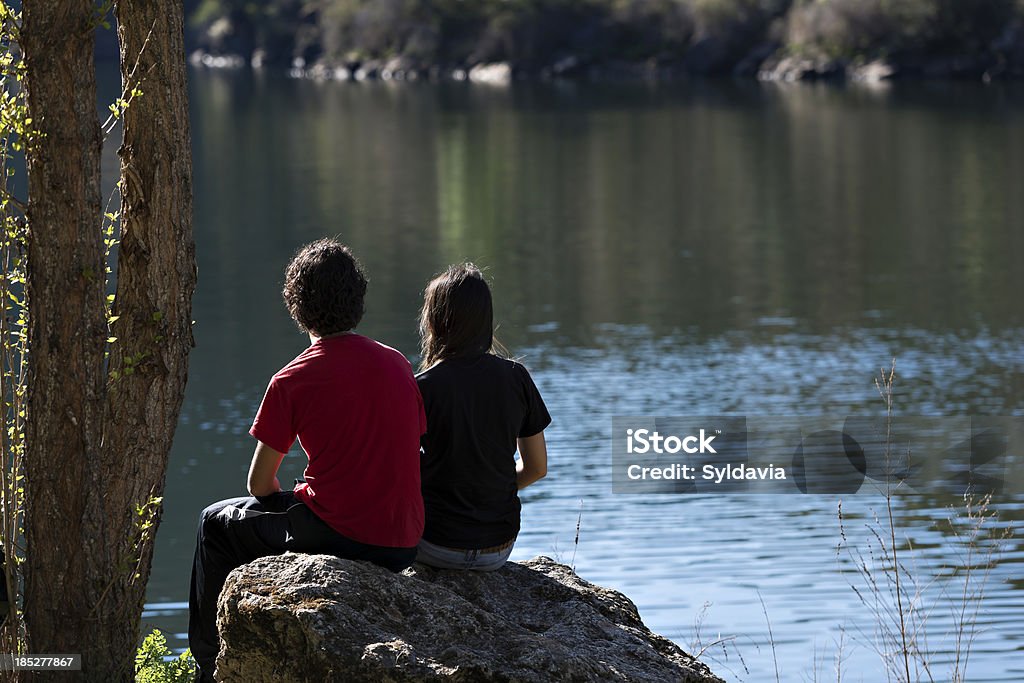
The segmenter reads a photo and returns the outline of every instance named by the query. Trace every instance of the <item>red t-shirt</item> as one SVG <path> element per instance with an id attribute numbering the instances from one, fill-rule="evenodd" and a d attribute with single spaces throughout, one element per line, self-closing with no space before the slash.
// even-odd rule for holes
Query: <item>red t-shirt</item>
<path id="1" fill-rule="evenodd" d="M 272 377 L 250 433 L 272 449 L 286 454 L 297 437 L 308 458 L 304 482 L 295 486 L 296 497 L 336 531 L 358 542 L 387 547 L 414 547 L 420 539 L 425 521 L 420 484 L 420 438 L 427 428 L 422 400 L 408 360 L 398 351 L 361 335 L 347 334 L 318 340 Z"/>

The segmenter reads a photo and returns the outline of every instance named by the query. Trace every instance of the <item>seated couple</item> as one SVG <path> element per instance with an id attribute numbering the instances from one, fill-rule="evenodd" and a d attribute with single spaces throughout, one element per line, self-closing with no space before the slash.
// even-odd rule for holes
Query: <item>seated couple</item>
<path id="1" fill-rule="evenodd" d="M 524 366 L 494 353 L 492 300 L 489 287 L 478 269 L 469 264 L 451 267 L 427 284 L 421 316 L 422 372 L 414 378 L 409 362 L 400 352 L 353 332 L 364 312 L 365 276 L 348 248 L 332 240 L 320 240 L 301 249 L 287 267 L 283 295 L 290 314 L 310 339 L 310 346 L 272 377 L 250 432 L 258 440 L 247 479 L 250 496 L 221 501 L 202 510 L 191 582 L 189 640 L 202 680 L 211 680 L 218 648 L 215 605 L 229 571 L 257 558 L 289 551 L 329 554 L 374 563 L 397 572 L 417 561 L 441 568 L 494 570 L 509 557 L 520 526 L 519 490 L 545 476 L 547 457 L 543 431 L 551 421 L 537 388 Z M 276 472 L 297 437 L 308 458 L 303 480 L 290 491 L 282 491 Z"/>

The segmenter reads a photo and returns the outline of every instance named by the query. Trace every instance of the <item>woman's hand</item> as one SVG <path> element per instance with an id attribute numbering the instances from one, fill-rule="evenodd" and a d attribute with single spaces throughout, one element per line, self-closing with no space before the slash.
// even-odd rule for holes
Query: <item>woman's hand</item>
<path id="1" fill-rule="evenodd" d="M 517 464 L 517 489 L 522 489 L 546 476 L 547 470 L 547 451 L 543 431 L 532 436 L 518 439 L 517 444 L 520 458 Z"/>

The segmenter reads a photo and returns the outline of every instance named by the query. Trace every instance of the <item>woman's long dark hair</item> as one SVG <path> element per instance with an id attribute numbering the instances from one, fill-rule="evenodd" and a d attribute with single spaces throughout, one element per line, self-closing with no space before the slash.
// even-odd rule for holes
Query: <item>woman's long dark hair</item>
<path id="1" fill-rule="evenodd" d="M 504 355 L 504 349 L 495 339 L 493 333 L 493 307 L 490 289 L 480 269 L 470 262 L 451 266 L 431 280 L 424 291 L 424 302 L 420 317 L 419 326 L 421 338 L 421 370 L 428 368 L 441 360 L 496 351 Z"/>

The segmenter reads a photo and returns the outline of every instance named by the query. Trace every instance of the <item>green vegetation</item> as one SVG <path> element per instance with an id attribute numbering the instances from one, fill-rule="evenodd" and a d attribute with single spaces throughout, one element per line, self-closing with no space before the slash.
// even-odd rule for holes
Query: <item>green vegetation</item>
<path id="1" fill-rule="evenodd" d="M 260 4 L 241 0 L 197 0 L 189 18 L 195 40 L 203 51 L 250 57 L 257 52 L 263 61 L 287 64 L 295 58 L 332 65 L 400 57 L 409 69 L 423 70 L 433 66 L 461 68 L 480 63 L 506 61 L 522 72 L 564 70 L 618 62 L 653 63 L 701 73 L 727 73 L 773 55 L 795 54 L 821 59 L 866 60 L 881 58 L 913 63 L 936 58 L 983 58 L 999 66 L 1024 58 L 1024 0 L 626 0 L 274 0 Z"/>
<path id="2" fill-rule="evenodd" d="M 24 145 L 33 138 L 31 121 L 26 105 L 23 84 L 25 66 L 16 45 L 21 16 L 4 2 L 0 4 L 0 224 L 0 259 L 4 266 L 0 279 L 0 394 L 2 421 L 0 428 L 0 450 L 3 460 L 0 470 L 0 607 L 0 647 L 4 653 L 20 654 L 25 652 L 25 637 L 22 607 L 20 600 L 24 557 L 24 470 L 27 382 L 27 334 L 26 275 L 27 211 L 24 203 L 11 194 Z"/>
<path id="3" fill-rule="evenodd" d="M 930 567 L 924 553 L 907 538 L 899 539 L 900 527 L 893 508 L 901 483 L 894 484 L 887 476 L 884 489 L 884 509 L 864 526 L 867 532 L 859 544 L 848 537 L 841 500 L 838 509 L 841 541 L 836 549 L 844 572 L 853 579 L 850 586 L 876 623 L 872 645 L 884 664 L 888 680 L 903 683 L 940 680 L 964 683 L 974 641 L 979 632 L 978 618 L 984 599 L 986 583 L 1005 542 L 1012 537 L 1013 527 L 1001 524 L 991 505 L 991 496 L 964 493 L 961 504 L 950 507 L 949 529 L 959 552 L 959 562 L 952 566 Z M 889 370 L 882 370 L 875 383 L 886 408 L 886 472 L 909 470 L 913 458 L 923 456 L 910 451 L 896 452 L 893 435 L 895 358 Z M 953 651 L 951 661 L 945 662 L 929 641 L 945 635 L 930 623 L 932 615 L 947 608 L 952 620 Z M 841 656 L 837 656 L 837 679 L 841 681 Z"/>
<path id="4" fill-rule="evenodd" d="M 260 49 L 279 62 L 296 56 L 336 62 L 401 56 L 420 65 L 466 65 L 507 60 L 530 70 L 571 55 L 586 61 L 667 59 L 680 58 L 701 41 L 718 38 L 727 43 L 739 39 L 756 40 L 789 5 L 789 0 L 482 0 L 471 2 L 456 0 L 279 0 L 263 4 L 224 0 L 203 0 L 191 16 L 191 23 L 203 47 L 246 55 Z"/>
<path id="5" fill-rule="evenodd" d="M 1016 0 L 855 0 L 828 0 L 796 3 L 787 17 L 785 41 L 790 48 L 814 51 L 838 58 L 881 57 L 892 55 L 974 55 L 999 47 L 993 43 L 1010 42 L 1015 31 L 1019 43 L 1024 5 Z"/>
<path id="6" fill-rule="evenodd" d="M 166 639 L 159 630 L 154 629 L 145 639 L 135 655 L 135 677 L 136 683 L 189 683 L 195 675 L 195 666 L 188 649 L 175 658 L 166 643 Z"/>

